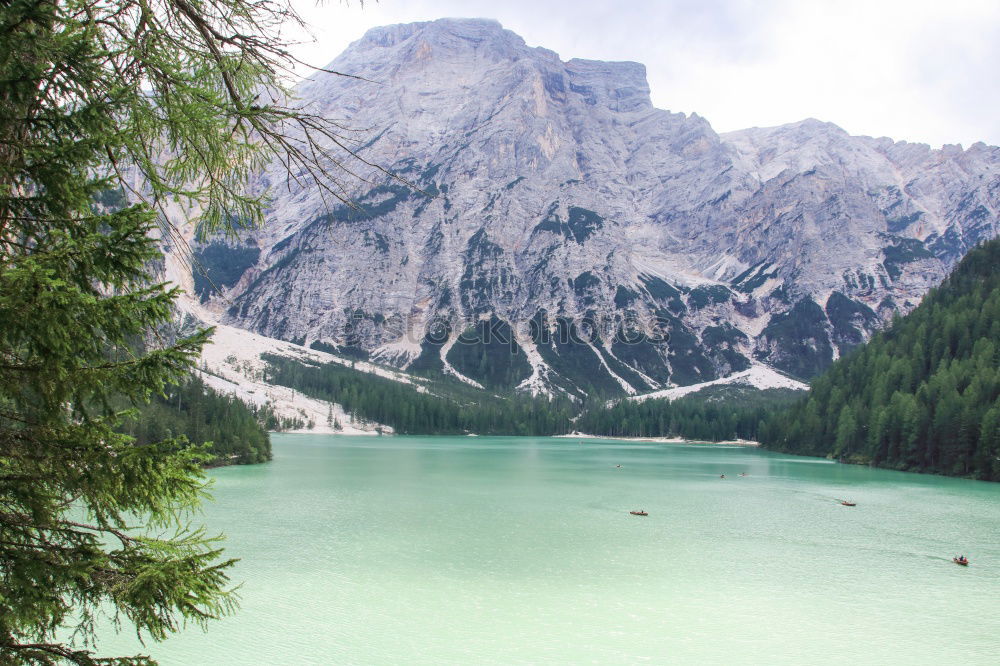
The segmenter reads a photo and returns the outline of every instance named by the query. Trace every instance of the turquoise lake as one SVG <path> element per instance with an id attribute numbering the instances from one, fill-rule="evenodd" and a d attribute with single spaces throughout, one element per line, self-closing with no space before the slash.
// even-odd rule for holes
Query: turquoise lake
<path id="1" fill-rule="evenodd" d="M 273 463 L 214 470 L 214 499 L 203 515 L 209 531 L 226 533 L 228 554 L 241 558 L 233 577 L 241 586 L 241 610 L 204 631 L 194 628 L 144 649 L 126 634 L 104 640 L 106 653 L 149 653 L 165 665 L 336 664 L 1000 664 L 1000 485 L 864 468 L 737 447 L 641 443 L 589 439 L 460 437 L 349 437 L 275 434 Z M 956 553 L 968 554 L 972 565 L 963 569 L 950 561 Z M 856 501 L 854 508 L 838 505 L 837 497 Z M 648 517 L 629 516 L 630 509 L 646 509 Z"/>

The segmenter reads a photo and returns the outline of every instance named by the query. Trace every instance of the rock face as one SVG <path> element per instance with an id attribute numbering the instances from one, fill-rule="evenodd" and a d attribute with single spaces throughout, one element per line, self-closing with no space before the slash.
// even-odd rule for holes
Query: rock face
<path id="1" fill-rule="evenodd" d="M 802 378 L 816 374 L 838 355 L 867 338 L 895 312 L 910 310 L 970 247 L 1000 231 L 1000 147 L 943 148 L 849 135 L 834 125 L 814 120 L 719 135 L 703 118 L 653 108 L 642 64 L 560 59 L 554 52 L 529 46 L 492 20 L 445 20 L 372 29 L 329 66 L 369 81 L 320 73 L 297 90 L 312 111 L 372 130 L 357 132 L 360 154 L 416 187 L 371 170 L 368 183 L 350 193 L 359 207 L 331 205 L 317 189 L 287 183 L 277 164 L 261 181 L 276 184 L 267 228 L 237 247 L 221 239 L 199 247 L 197 256 L 216 280 L 201 283 L 200 296 L 229 323 L 270 336 L 379 360 L 415 371 L 447 373 L 486 388 L 627 394 L 701 382 L 747 369 L 755 359 Z"/>

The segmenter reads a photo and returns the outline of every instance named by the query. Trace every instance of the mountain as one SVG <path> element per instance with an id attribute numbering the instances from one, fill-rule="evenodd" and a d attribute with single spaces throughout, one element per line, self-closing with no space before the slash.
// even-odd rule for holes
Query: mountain
<path id="1" fill-rule="evenodd" d="M 807 397 L 789 411 L 772 416 L 758 434 L 764 446 L 806 455 L 826 455 L 848 461 L 903 469 L 1000 480 L 1000 260 L 1000 238 L 971 250 L 943 284 L 930 292 L 916 309 L 897 321 L 856 352 L 838 361 L 822 376 L 815 381 Z"/>
<path id="2" fill-rule="evenodd" d="M 561 59 L 553 51 L 532 47 L 494 21 L 446 19 L 372 29 L 327 67 L 359 78 L 318 73 L 295 91 L 310 110 L 360 129 L 347 133 L 362 156 L 396 175 L 365 168 L 350 195 L 356 206 L 333 205 L 320 189 L 290 181 L 278 163 L 262 173 L 259 184 L 274 186 L 267 227 L 239 241 L 217 237 L 195 246 L 196 271 L 178 279 L 198 295 L 205 312 L 229 325 L 343 356 L 375 361 L 417 374 L 444 375 L 492 391 L 628 395 L 711 381 L 764 363 L 801 379 L 813 377 L 892 318 L 913 308 L 971 246 L 1000 232 L 1000 149 L 983 145 L 931 147 L 851 135 L 833 125 L 811 119 L 785 126 L 718 134 L 704 118 L 653 108 L 642 64 Z"/>

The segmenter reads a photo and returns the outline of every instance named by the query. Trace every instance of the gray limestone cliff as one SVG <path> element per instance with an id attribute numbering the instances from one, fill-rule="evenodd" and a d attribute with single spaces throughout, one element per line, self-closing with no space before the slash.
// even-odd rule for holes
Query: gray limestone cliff
<path id="1" fill-rule="evenodd" d="M 653 108 L 642 64 L 561 59 L 552 51 L 532 47 L 494 21 L 450 19 L 372 29 L 328 67 L 366 80 L 319 73 L 296 90 L 310 110 L 359 128 L 356 145 L 367 161 L 384 166 L 414 188 L 372 169 L 350 194 L 358 207 L 335 205 L 306 184 L 288 184 L 277 164 L 260 178 L 275 194 L 266 228 L 237 246 L 220 238 L 199 247 L 197 258 L 220 279 L 198 293 L 226 322 L 277 338 L 366 357 L 415 371 L 450 374 L 485 387 L 543 391 L 634 393 L 711 380 L 762 362 L 799 377 L 811 377 L 885 323 L 895 312 L 913 308 L 971 246 L 1000 232 L 1000 148 L 979 144 L 933 150 L 925 145 L 849 135 L 834 125 L 813 120 L 777 127 L 717 134 L 704 118 Z"/>

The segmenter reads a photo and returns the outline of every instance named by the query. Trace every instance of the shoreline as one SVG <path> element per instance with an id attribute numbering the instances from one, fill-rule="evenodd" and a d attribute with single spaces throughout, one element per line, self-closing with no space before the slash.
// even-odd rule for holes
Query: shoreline
<path id="1" fill-rule="evenodd" d="M 728 440 L 718 441 L 694 440 L 677 437 L 637 437 L 603 436 L 580 433 L 571 433 L 562 435 L 555 435 L 551 437 L 559 438 L 596 439 L 605 440 L 669 444 L 683 444 L 705 446 L 735 446 L 755 448 L 759 447 L 761 443 L 751 440 Z"/>
<path id="2" fill-rule="evenodd" d="M 500 437 L 548 437 L 560 439 L 580 439 L 664 444 L 679 444 L 703 446 L 730 446 L 754 448 L 760 447 L 760 443 L 752 440 L 726 440 L 720 441 L 694 440 L 677 437 L 634 437 L 606 436 L 578 433 L 555 435 L 496 435 Z M 396 433 L 388 432 L 378 433 L 374 431 L 337 431 L 327 428 L 301 429 L 281 431 L 269 431 L 269 434 L 309 434 L 333 436 L 373 436 L 394 437 Z M 414 435 L 418 437 L 479 437 L 483 435 L 473 433 L 466 434 L 428 435 Z"/>

